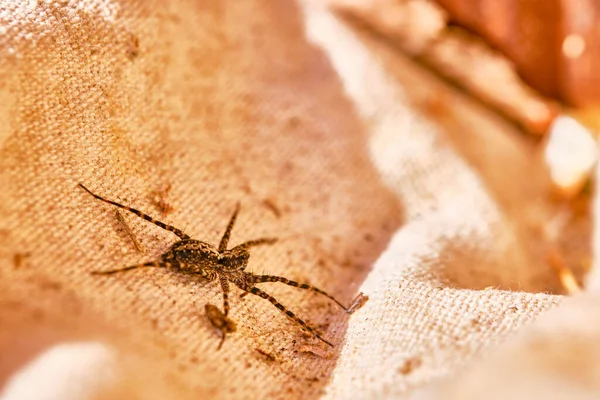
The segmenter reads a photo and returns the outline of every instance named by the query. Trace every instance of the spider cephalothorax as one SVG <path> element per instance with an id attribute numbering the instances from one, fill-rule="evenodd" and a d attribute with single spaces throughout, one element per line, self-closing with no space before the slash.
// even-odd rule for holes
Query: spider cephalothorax
<path id="1" fill-rule="evenodd" d="M 351 307 L 346 307 L 333 297 L 320 289 L 307 284 L 295 282 L 283 277 L 271 275 L 256 275 L 245 271 L 250 255 L 249 249 L 254 246 L 276 243 L 276 238 L 264 238 L 248 241 L 231 249 L 227 248 L 232 229 L 239 211 L 239 203 L 230 219 L 225 232 L 219 244 L 218 248 L 208 243 L 193 239 L 182 231 L 172 226 L 154 219 L 148 215 L 137 210 L 102 197 L 95 194 L 81 184 L 78 184 L 95 198 L 126 210 L 156 225 L 177 235 L 181 239 L 172 245 L 170 249 L 161 256 L 159 260 L 108 271 L 93 271 L 98 275 L 108 275 L 140 268 L 166 268 L 181 273 L 201 276 L 209 280 L 219 280 L 223 294 L 223 317 L 226 321 L 229 311 L 229 282 L 246 292 L 262 297 L 270 302 L 288 317 L 300 325 L 318 339 L 332 347 L 332 344 L 319 335 L 315 329 L 311 327 L 271 296 L 257 287 L 256 284 L 267 282 L 280 282 L 295 287 L 312 291 L 328 297 L 350 314 L 365 302 L 367 296 L 359 295 L 359 301 L 355 301 Z M 224 339 L 226 334 L 232 330 L 221 329 Z"/>

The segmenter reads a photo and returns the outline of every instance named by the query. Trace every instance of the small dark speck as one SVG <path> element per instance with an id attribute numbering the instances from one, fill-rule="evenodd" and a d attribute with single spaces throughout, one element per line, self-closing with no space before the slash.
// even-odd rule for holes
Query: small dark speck
<path id="1" fill-rule="evenodd" d="M 13 256 L 13 265 L 15 269 L 19 269 L 22 265 L 23 264 L 23 260 L 31 255 L 31 253 L 27 252 L 25 253 L 15 253 Z"/>
<path id="2" fill-rule="evenodd" d="M 38 309 L 34 309 L 32 313 L 32 317 L 35 321 L 39 321 L 43 319 L 44 317 L 44 313 L 42 310 Z"/>
<path id="3" fill-rule="evenodd" d="M 288 120 L 288 126 L 292 128 L 295 128 L 299 126 L 301 122 L 301 121 L 300 117 L 296 116 L 291 116 Z"/>
<path id="4" fill-rule="evenodd" d="M 403 375 L 407 375 L 413 372 L 414 370 L 422 365 L 422 359 L 419 357 L 414 357 L 407 359 L 403 364 L 397 371 Z"/>
<path id="5" fill-rule="evenodd" d="M 62 286 L 62 284 L 58 282 L 48 280 L 40 281 L 40 285 L 42 289 L 47 290 L 52 290 L 57 291 L 61 290 Z"/>
<path id="6" fill-rule="evenodd" d="M 295 166 L 291 161 L 286 161 L 282 167 L 282 170 L 285 172 L 289 172 L 293 170 L 295 167 Z"/>
<path id="7" fill-rule="evenodd" d="M 248 183 L 244 183 L 242 187 L 242 189 L 246 194 L 250 194 L 252 193 L 252 189 L 250 185 Z"/>
<path id="8" fill-rule="evenodd" d="M 268 198 L 263 200 L 263 204 L 276 216 L 274 217 L 280 218 L 282 214 L 280 209 L 279 208 L 272 199 Z"/>
<path id="9" fill-rule="evenodd" d="M 126 53 L 129 59 L 132 60 L 138 56 L 140 51 L 139 44 L 139 39 L 136 35 L 131 35 L 130 39 L 127 44 L 127 48 Z"/>

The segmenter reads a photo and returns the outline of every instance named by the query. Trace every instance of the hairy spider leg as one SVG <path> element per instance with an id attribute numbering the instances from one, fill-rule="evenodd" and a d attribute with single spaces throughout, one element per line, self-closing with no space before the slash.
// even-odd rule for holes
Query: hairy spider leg
<path id="1" fill-rule="evenodd" d="M 235 247 L 238 248 L 243 248 L 248 249 L 255 246 L 261 245 L 265 245 L 265 244 L 269 245 L 273 244 L 279 240 L 276 238 L 261 238 L 259 239 L 251 240 L 243 243 Z"/>
<path id="2" fill-rule="evenodd" d="M 224 317 L 227 318 L 230 309 L 228 296 L 229 294 L 229 283 L 225 277 L 220 277 L 220 282 L 222 290 L 223 296 Z M 216 350 L 220 350 L 226 338 L 226 334 L 228 333 L 226 328 L 221 329 L 222 337 Z"/>
<path id="3" fill-rule="evenodd" d="M 172 263 L 168 262 L 162 262 L 154 261 L 145 263 L 112 270 L 104 271 L 92 271 L 91 274 L 98 275 L 108 275 L 140 268 L 168 268 L 172 267 Z"/>
<path id="4" fill-rule="evenodd" d="M 309 332 L 315 337 L 325 343 L 331 347 L 334 347 L 333 344 L 321 337 L 314 328 L 310 327 L 309 325 L 280 303 L 273 297 L 265 292 L 256 287 L 249 288 L 249 289 L 241 287 L 242 289 L 269 301 L 278 309 L 282 312 L 288 317 L 292 320 L 300 325 Z"/>
<path id="5" fill-rule="evenodd" d="M 223 330 L 221 331 L 222 335 L 221 340 L 220 339 L 219 343 L 217 347 L 217 350 L 220 350 L 222 347 L 226 338 L 226 332 Z"/>
<path id="6" fill-rule="evenodd" d="M 240 209 L 240 205 L 238 202 L 234 211 L 229 221 L 225 232 L 220 242 L 218 249 L 219 252 L 223 252 L 223 251 L 227 250 L 228 243 L 231 235 L 231 232 L 235 222 Z"/>
<path id="7" fill-rule="evenodd" d="M 227 278 L 221 276 L 220 278 L 220 282 L 223 294 L 223 298 L 224 316 L 227 317 L 229 312 L 230 307 L 229 304 L 229 284 L 227 280 Z"/>
<path id="8" fill-rule="evenodd" d="M 270 275 L 253 275 L 252 282 L 254 283 L 275 282 L 279 282 L 291 286 L 315 292 L 325 296 L 332 300 L 340 306 L 344 311 L 349 312 L 351 309 L 346 307 L 335 298 L 324 291 L 308 284 L 296 282 L 283 277 Z"/>
<path id="9" fill-rule="evenodd" d="M 112 205 L 119 207 L 128 211 L 168 231 L 172 232 L 180 238 L 183 239 L 190 239 L 192 238 L 180 230 L 170 225 L 164 223 L 155 219 L 148 215 L 138 210 L 107 199 L 95 194 L 84 186 L 82 183 L 77 184 L 91 195 L 97 199 Z"/>

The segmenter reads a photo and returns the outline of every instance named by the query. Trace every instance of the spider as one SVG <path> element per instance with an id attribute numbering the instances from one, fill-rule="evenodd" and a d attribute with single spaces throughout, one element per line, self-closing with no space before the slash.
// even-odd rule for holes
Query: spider
<path id="1" fill-rule="evenodd" d="M 95 194 L 79 182 L 80 187 L 97 199 L 128 211 L 164 229 L 173 233 L 180 239 L 171 246 L 158 260 L 106 271 L 92 271 L 96 275 L 110 275 L 141 268 L 166 268 L 180 273 L 200 276 L 210 281 L 219 280 L 223 295 L 223 317 L 227 318 L 229 311 L 229 300 L 230 282 L 245 292 L 261 297 L 270 302 L 279 310 L 319 340 L 333 348 L 333 344 L 326 340 L 313 328 L 280 303 L 272 296 L 257 287 L 255 284 L 269 282 L 280 282 L 290 286 L 315 292 L 327 297 L 333 301 L 349 314 L 353 312 L 365 302 L 367 298 L 361 293 L 350 307 L 346 307 L 336 299 L 324 291 L 308 284 L 296 282 L 280 276 L 270 275 L 258 275 L 245 271 L 250 257 L 250 249 L 256 246 L 273 244 L 278 239 L 272 238 L 262 238 L 248 241 L 228 250 L 228 244 L 232 230 L 240 209 L 238 202 L 218 247 L 192 238 L 179 229 L 161 222 L 142 212 L 132 208 L 104 198 Z M 231 330 L 221 329 L 223 340 Z"/>

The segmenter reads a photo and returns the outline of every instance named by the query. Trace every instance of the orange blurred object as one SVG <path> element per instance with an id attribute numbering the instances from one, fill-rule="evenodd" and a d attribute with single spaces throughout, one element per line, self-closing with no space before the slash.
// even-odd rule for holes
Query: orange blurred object
<path id="1" fill-rule="evenodd" d="M 480 35 L 504 53 L 513 61 L 520 76 L 529 84 L 543 94 L 557 99 L 576 107 L 586 107 L 600 104 L 600 55 L 600 3 L 592 0 L 529 0 L 525 1 L 509 0 L 500 2 L 493 0 L 436 0 L 440 5 L 446 9 L 451 21 Z"/>

